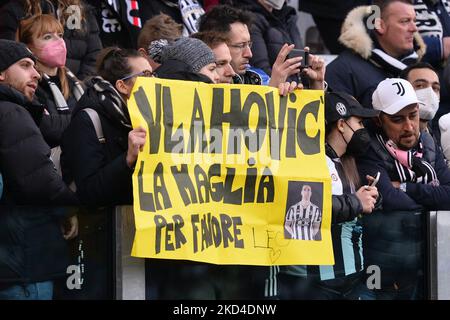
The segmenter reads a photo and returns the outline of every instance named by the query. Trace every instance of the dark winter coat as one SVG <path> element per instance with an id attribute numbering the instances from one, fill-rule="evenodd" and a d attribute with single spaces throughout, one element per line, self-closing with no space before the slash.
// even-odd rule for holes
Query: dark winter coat
<path id="1" fill-rule="evenodd" d="M 372 95 L 378 84 L 386 78 L 398 77 L 398 73 L 393 73 L 391 69 L 388 69 L 372 61 L 372 49 L 376 47 L 376 42 L 369 33 L 364 22 L 365 16 L 367 15 L 365 7 L 360 7 L 351 11 L 344 22 L 343 31 L 339 40 L 347 49 L 328 65 L 325 77 L 330 88 L 334 91 L 343 91 L 353 96 L 365 107 L 372 107 Z M 418 47 L 417 52 L 419 59 L 422 57 L 425 51 L 425 45 L 417 33 L 415 40 Z"/>
<path id="2" fill-rule="evenodd" d="M 82 30 L 71 30 L 64 26 L 64 38 L 67 49 L 67 60 L 66 65 L 80 80 L 84 80 L 88 76 L 95 74 L 95 67 L 96 57 L 102 46 L 99 36 L 99 29 L 95 18 L 90 7 L 86 6 L 84 11 L 85 15 L 85 19 L 82 23 Z M 19 21 L 24 18 L 25 14 L 21 1 L 13 0 L 0 9 L 0 38 L 15 40 Z M 56 17 L 55 8 L 51 2 L 41 0 L 43 13 L 53 13 Z"/>
<path id="3" fill-rule="evenodd" d="M 241 0 L 234 5 L 248 10 L 254 14 L 254 20 L 250 32 L 251 38 L 253 45 L 252 50 L 253 56 L 250 60 L 250 64 L 255 67 L 261 69 L 269 75 L 271 74 L 272 66 L 276 59 L 280 50 L 285 43 L 294 44 L 296 48 L 302 48 L 302 44 L 300 32 L 297 26 L 297 19 L 298 17 L 294 8 L 285 5 L 279 10 L 273 10 L 272 13 L 267 11 L 263 6 L 256 1 L 252 0 Z"/>
<path id="4" fill-rule="evenodd" d="M 363 208 L 361 202 L 358 198 L 355 193 L 347 192 L 341 192 L 338 194 L 333 193 L 332 198 L 332 225 L 348 222 L 353 220 L 363 213 Z M 339 158 L 333 149 L 328 145 L 326 145 L 327 162 L 330 172 L 332 172 L 332 186 L 335 184 L 335 188 L 339 190 L 345 186 L 345 191 L 349 191 L 350 187 L 348 180 L 344 172 L 338 172 L 337 169 L 342 170 L 342 165 L 339 160 Z"/>
<path id="5" fill-rule="evenodd" d="M 44 106 L 48 113 L 44 115 L 40 124 L 40 128 L 45 140 L 50 147 L 60 146 L 63 133 L 69 124 L 71 119 L 71 115 L 70 113 L 75 107 L 77 102 L 74 96 L 71 94 L 67 100 L 68 110 L 64 112 L 58 110 L 48 83 L 42 77 L 36 92 L 36 99 Z M 55 76 L 50 79 L 59 87 L 60 87 L 59 79 Z M 69 88 L 73 90 L 73 84 L 69 79 Z"/>
<path id="6" fill-rule="evenodd" d="M 50 149 L 43 139 L 35 119 L 39 120 L 38 114 L 42 111 L 41 106 L 28 102 L 22 94 L 8 86 L 0 85 L 0 170 L 2 174 L 4 185 L 3 195 L 0 201 L 0 283 L 11 282 L 20 283 L 50 280 L 56 276 L 65 274 L 67 263 L 67 249 L 59 224 L 60 220 L 65 217 L 66 210 L 51 206 L 76 205 L 77 201 L 75 196 L 62 181 L 49 157 Z M 29 111 L 35 115 L 34 120 Z"/>
<path id="7" fill-rule="evenodd" d="M 382 288 L 392 288 L 394 281 L 401 288 L 415 283 L 416 279 L 423 268 L 424 243 L 425 239 L 425 222 L 423 212 L 429 210 L 450 210 L 450 171 L 446 165 L 441 151 L 436 145 L 432 137 L 428 136 L 421 139 L 424 147 L 423 156 L 424 160 L 431 164 L 435 169 L 440 185 L 434 186 L 420 183 L 406 182 L 406 192 L 394 187 L 391 181 L 392 170 L 395 170 L 394 160 L 375 138 L 372 142 L 371 147 L 364 157 L 360 158 L 356 161 L 361 178 L 367 175 L 375 176 L 380 171 L 380 177 L 377 187 L 379 192 L 383 197 L 383 210 L 364 216 L 364 232 L 363 236 L 364 252 L 364 260 L 367 265 L 377 265 L 385 272 L 381 279 Z"/>
<path id="8" fill-rule="evenodd" d="M 326 76 L 326 80 L 330 88 L 336 91 L 342 91 L 353 95 L 364 107 L 372 107 L 372 95 L 379 83 L 389 77 L 395 77 L 399 75 L 390 75 L 382 69 L 364 59 L 359 55 L 350 50 L 345 50 L 327 67 Z"/>
<path id="9" fill-rule="evenodd" d="M 395 169 L 393 158 L 389 156 L 385 159 L 392 159 L 392 163 L 384 160 L 383 153 L 384 148 L 378 148 L 379 142 L 374 138 L 371 147 L 364 157 L 358 158 L 356 161 L 361 178 L 370 175 L 375 176 L 379 170 L 380 178 L 377 185 L 378 191 L 383 195 L 383 207 L 385 211 L 410 210 L 410 211 L 433 210 L 450 210 L 450 170 L 445 163 L 443 154 L 432 137 L 428 133 L 422 132 L 421 135 L 427 137 L 421 139 L 424 146 L 424 160 L 430 163 L 434 168 L 440 183 L 439 187 L 420 183 L 406 182 L 406 193 L 393 187 L 390 178 L 392 175 L 391 171 Z M 433 158 L 429 158 L 431 154 Z"/>
<path id="10" fill-rule="evenodd" d="M 98 206 L 107 205 L 117 205 L 132 204 L 133 199 L 132 190 L 132 171 L 126 163 L 126 155 L 128 147 L 128 134 L 131 129 L 120 125 L 109 112 L 109 109 L 103 107 L 99 92 L 93 88 L 93 81 L 86 83 L 87 88 L 74 111 L 71 122 L 63 136 L 61 162 L 64 180 L 68 183 L 74 181 L 77 188 L 77 194 L 82 204 Z M 100 119 L 105 139 L 105 144 L 100 143 L 96 134 L 94 126 L 88 114 L 82 110 L 86 108 L 91 108 L 97 111 Z"/>

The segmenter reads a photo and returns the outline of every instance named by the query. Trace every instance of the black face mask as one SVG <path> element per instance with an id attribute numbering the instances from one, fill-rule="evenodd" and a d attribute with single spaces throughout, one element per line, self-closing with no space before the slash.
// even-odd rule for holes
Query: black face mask
<path id="1" fill-rule="evenodd" d="M 356 157 L 364 155 L 368 150 L 370 146 L 370 143 L 371 139 L 367 129 L 363 128 L 362 128 L 355 131 L 345 120 L 345 122 L 350 128 L 354 133 L 350 141 L 348 143 L 343 136 L 344 140 L 347 144 L 346 154 Z"/>

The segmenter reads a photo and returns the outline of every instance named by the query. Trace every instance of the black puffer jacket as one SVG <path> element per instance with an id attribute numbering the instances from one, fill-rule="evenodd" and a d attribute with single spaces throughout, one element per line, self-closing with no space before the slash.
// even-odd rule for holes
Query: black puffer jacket
<path id="1" fill-rule="evenodd" d="M 372 108 L 372 95 L 379 83 L 384 79 L 398 77 L 401 70 L 390 66 L 387 63 L 383 64 L 376 60 L 373 49 L 381 49 L 372 30 L 367 29 L 365 21 L 368 15 L 367 7 L 359 7 L 352 10 L 347 16 L 344 22 L 339 40 L 346 48 L 340 55 L 327 66 L 325 79 L 332 90 L 345 92 L 353 96 L 365 107 Z M 423 41 L 419 35 L 415 33 L 415 52 L 419 61 L 425 52 L 425 46 Z M 413 61 L 402 60 L 403 56 L 397 59 L 390 57 L 395 60 L 397 65 L 403 63 L 407 65 L 411 64 Z"/>
<path id="2" fill-rule="evenodd" d="M 102 92 L 97 91 L 93 86 L 99 82 L 99 76 L 86 83 L 86 91 L 73 112 L 72 120 L 63 136 L 61 162 L 64 179 L 67 183 L 74 181 L 77 187 L 77 193 L 80 200 L 83 204 L 96 206 L 105 205 L 132 204 L 132 170 L 126 165 L 126 155 L 128 147 L 128 134 L 131 129 L 123 126 L 111 112 L 111 108 L 105 106 L 111 101 L 101 100 Z M 98 112 L 106 142 L 102 145 L 98 140 L 93 123 L 87 113 L 81 110 L 91 108 Z M 118 95 L 117 91 L 108 90 L 109 93 Z M 129 118 L 127 123 L 131 124 Z"/>
<path id="3" fill-rule="evenodd" d="M 41 107 L 28 102 L 24 96 L 17 91 L 0 84 L 0 170 L 2 174 L 4 185 L 3 195 L 0 201 L 0 284 L 7 282 L 14 282 L 18 283 L 42 281 L 51 279 L 57 275 L 64 274 L 67 266 L 66 253 L 66 247 L 58 222 L 67 212 L 63 209 L 51 206 L 56 205 L 77 205 L 76 197 L 67 187 L 57 173 L 49 157 L 50 149 L 45 142 L 35 121 L 27 110 L 39 109 Z M 35 110 L 34 114 L 38 115 L 40 110 Z"/>
<path id="4" fill-rule="evenodd" d="M 360 201 L 356 195 L 357 194 L 344 191 L 340 194 L 332 194 L 332 225 L 354 220 L 354 219 L 363 214 L 363 207 Z M 337 171 L 331 174 L 332 178 L 332 187 L 335 183 L 338 187 L 338 191 L 343 186 L 345 181 L 345 188 L 346 190 L 350 189 L 348 180 L 343 171 L 342 165 L 335 151 L 327 144 L 326 147 L 327 162 L 330 172 Z M 381 210 L 382 206 L 382 198 L 380 194 L 373 210 Z"/>
<path id="5" fill-rule="evenodd" d="M 86 5 L 84 11 L 85 15 L 85 19 L 82 23 L 82 30 L 71 30 L 64 26 L 64 39 L 66 43 L 67 51 L 67 60 L 66 65 L 81 81 L 88 76 L 95 74 L 95 67 L 96 57 L 102 46 L 99 36 L 99 29 L 95 17 L 92 13 L 92 8 Z M 20 20 L 24 18 L 25 14 L 22 3 L 22 1 L 12 0 L 0 9 L 0 38 L 15 40 L 17 28 Z M 51 1 L 42 0 L 41 3 L 43 13 L 56 13 L 55 7 Z"/>
<path id="6" fill-rule="evenodd" d="M 63 133 L 69 124 L 71 119 L 71 112 L 75 107 L 77 103 L 74 92 L 74 82 L 68 78 L 69 88 L 72 94 L 69 97 L 66 102 L 69 110 L 58 110 L 58 108 L 48 82 L 44 77 L 42 77 L 36 92 L 36 97 L 39 102 L 43 104 L 48 113 L 43 116 L 40 125 L 40 129 L 46 142 L 52 148 L 60 145 Z M 58 77 L 51 77 L 50 80 L 60 89 L 60 82 Z"/>
<path id="7" fill-rule="evenodd" d="M 248 10 L 254 14 L 254 22 L 250 31 L 251 37 L 253 44 L 252 50 L 253 56 L 250 61 L 251 66 L 262 69 L 270 76 L 273 63 L 274 63 L 281 48 L 285 43 L 294 44 L 296 48 L 302 48 L 301 36 L 297 24 L 297 15 L 295 9 L 286 5 L 279 10 L 275 10 L 271 13 L 266 10 L 263 6 L 256 1 L 252 0 L 235 1 L 235 6 Z"/>
<path id="8" fill-rule="evenodd" d="M 423 145 L 423 159 L 434 168 L 439 182 L 439 186 L 414 182 L 406 182 L 406 192 L 394 187 L 391 181 L 397 168 L 393 158 L 380 143 L 378 139 L 373 136 L 370 148 L 357 162 L 358 170 L 361 178 L 380 172 L 380 178 L 377 186 L 379 193 L 383 195 L 383 210 L 370 215 L 364 216 L 364 239 L 363 237 L 365 263 L 379 266 L 384 272 L 381 278 L 381 287 L 387 290 L 392 289 L 394 283 L 401 289 L 414 283 L 423 268 L 424 244 L 426 226 L 425 215 L 421 213 L 428 210 L 450 210 L 450 172 L 445 163 L 442 153 L 431 136 L 423 131 L 420 138 Z"/>

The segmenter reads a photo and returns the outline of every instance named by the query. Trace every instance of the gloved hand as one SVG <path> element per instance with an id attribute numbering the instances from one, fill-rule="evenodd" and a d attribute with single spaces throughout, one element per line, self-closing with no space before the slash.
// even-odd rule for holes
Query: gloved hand
<path id="1" fill-rule="evenodd" d="M 416 176 L 416 182 L 421 183 L 425 183 L 437 186 L 440 184 L 435 171 L 433 167 L 426 161 L 417 157 L 412 157 L 413 167 L 412 165 L 412 170 L 415 172 Z"/>
<path id="2" fill-rule="evenodd" d="M 426 165 L 427 163 L 430 167 L 432 166 L 425 161 L 417 157 L 412 156 L 412 166 L 411 170 L 415 172 L 417 178 L 421 177 L 425 177 L 429 171 L 429 169 Z"/>

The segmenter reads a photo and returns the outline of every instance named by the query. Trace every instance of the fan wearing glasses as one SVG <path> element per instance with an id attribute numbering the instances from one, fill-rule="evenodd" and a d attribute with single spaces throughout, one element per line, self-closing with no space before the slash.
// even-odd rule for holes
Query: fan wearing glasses
<path id="1" fill-rule="evenodd" d="M 226 36 L 227 42 L 231 57 L 231 64 L 236 74 L 233 79 L 233 83 L 238 84 L 245 84 L 262 85 L 262 79 L 259 74 L 249 69 L 249 65 L 250 61 L 253 56 L 252 47 L 253 43 L 251 38 L 250 31 L 252 24 L 252 18 L 250 12 L 226 5 L 219 5 L 214 7 L 200 18 L 199 29 L 200 32 L 219 32 Z M 312 68 L 299 68 L 306 63 L 300 57 L 288 58 L 289 53 L 295 48 L 294 44 L 289 45 L 286 43 L 281 48 L 272 67 L 272 71 L 269 86 L 279 88 L 280 95 L 285 95 L 297 88 L 303 88 L 301 84 L 297 84 L 295 81 L 287 82 L 288 78 L 301 72 L 310 79 L 310 83 L 311 89 L 324 89 L 324 80 L 322 74 L 324 70 L 324 63 L 323 59 L 316 56 L 310 55 L 308 63 Z"/>
<path id="2" fill-rule="evenodd" d="M 144 147 L 146 131 L 140 127 L 133 129 L 127 107 L 127 103 L 137 76 L 153 77 L 152 69 L 147 59 L 143 57 L 135 50 L 110 47 L 102 50 L 97 60 L 97 76 L 86 82 L 86 91 L 73 112 L 73 118 L 63 137 L 61 162 L 64 180 L 69 183 L 73 181 L 77 188 L 77 194 L 82 203 L 88 205 L 109 205 L 132 204 L 132 173 L 139 152 Z M 94 124 L 87 112 L 83 111 L 88 108 L 92 109 L 98 114 L 103 132 L 104 140 L 98 138 Z"/>

